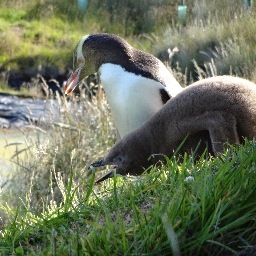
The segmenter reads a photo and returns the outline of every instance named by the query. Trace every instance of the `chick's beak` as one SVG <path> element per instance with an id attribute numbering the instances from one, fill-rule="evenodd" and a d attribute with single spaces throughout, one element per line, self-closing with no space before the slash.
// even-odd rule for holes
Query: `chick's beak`
<path id="1" fill-rule="evenodd" d="M 115 169 L 113 169 L 110 170 L 110 171 L 103 175 L 98 179 L 95 182 L 95 184 L 97 184 L 109 178 L 115 177 L 114 176 Z M 90 166 L 94 167 L 98 167 L 105 166 L 106 164 L 104 160 L 100 160 L 98 161 L 97 161 L 91 164 Z M 114 168 L 118 167 L 116 166 L 114 166 Z"/>
<path id="2" fill-rule="evenodd" d="M 82 69 L 82 66 L 81 66 L 77 68 L 70 76 L 64 88 L 64 92 L 65 94 L 69 94 L 74 90 L 77 85 L 79 81 L 80 74 Z"/>
<path id="3" fill-rule="evenodd" d="M 105 166 L 105 164 L 104 160 L 101 160 L 97 161 L 91 164 L 92 167 L 98 167 Z"/>
<path id="4" fill-rule="evenodd" d="M 114 176 L 114 174 L 115 170 L 111 169 L 109 172 L 103 175 L 98 179 L 95 181 L 95 184 L 97 184 L 109 178 L 115 177 Z"/>

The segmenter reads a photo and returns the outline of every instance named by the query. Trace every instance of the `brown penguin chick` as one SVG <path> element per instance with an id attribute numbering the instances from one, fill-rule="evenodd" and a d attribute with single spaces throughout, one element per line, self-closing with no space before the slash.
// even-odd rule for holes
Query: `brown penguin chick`
<path id="1" fill-rule="evenodd" d="M 157 161 L 149 156 L 161 154 L 170 157 L 189 134 L 188 139 L 182 148 L 182 152 L 186 151 L 189 152 L 197 147 L 199 140 L 202 140 L 204 148 L 208 147 L 214 156 L 223 151 L 223 147 L 225 143 L 236 144 L 241 143 L 244 138 L 253 139 L 256 135 L 256 85 L 249 81 L 241 78 L 228 76 L 219 76 L 202 80 L 191 85 L 185 89 L 166 103 L 167 104 L 142 126 L 129 134 L 115 144 L 103 160 L 93 163 L 93 167 L 108 165 L 114 165 L 116 169 L 116 173 L 123 175 L 129 174 L 134 175 L 139 175 L 147 168 Z M 100 182 L 108 178 L 113 177 L 114 172 L 112 170 L 95 182 Z M 204 143 L 210 141 L 208 145 Z"/>

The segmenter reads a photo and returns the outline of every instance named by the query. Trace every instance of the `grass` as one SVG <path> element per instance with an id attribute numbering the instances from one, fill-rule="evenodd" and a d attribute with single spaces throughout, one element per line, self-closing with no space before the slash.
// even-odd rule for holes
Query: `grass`
<path id="1" fill-rule="evenodd" d="M 116 10 L 110 8 L 109 3 L 101 4 L 97 1 L 90 3 L 87 12 L 81 16 L 76 4 L 72 5 L 59 1 L 3 1 L 0 5 L 0 22 L 1 26 L 0 35 L 1 40 L 0 51 L 0 59 L 1 67 L 5 72 L 10 69 L 25 72 L 42 67 L 56 67 L 61 70 L 72 68 L 72 52 L 79 39 L 86 34 L 98 32 L 116 33 L 122 36 L 136 48 L 152 53 L 168 63 L 172 68 L 186 76 L 186 85 L 199 78 L 201 74 L 196 73 L 194 63 L 196 62 L 203 71 L 211 72 L 211 75 L 220 74 L 232 74 L 244 77 L 256 82 L 255 73 L 255 57 L 254 59 L 256 26 L 255 8 L 250 12 L 244 12 L 243 3 L 235 0 L 229 1 L 213 1 L 207 0 L 188 3 L 188 17 L 186 25 L 177 24 L 177 6 L 178 2 L 171 4 L 164 1 L 155 6 L 153 2 L 145 10 L 143 1 L 138 1 L 137 6 L 134 2 L 123 7 L 123 3 L 116 1 Z M 146 20 L 156 16 L 155 22 L 159 25 L 152 26 L 148 32 L 148 27 L 143 30 L 143 21 L 146 25 Z M 144 9 L 142 22 L 136 18 L 132 24 L 130 17 L 141 17 L 137 13 Z M 179 49 L 169 61 L 167 49 Z M 124 19 L 123 10 L 128 17 L 127 22 L 123 25 Z M 217 72 L 210 67 L 213 63 L 217 68 Z M 133 31 L 142 29 L 140 33 L 133 34 Z M 120 18 L 118 7 L 123 11 Z M 136 13 L 131 15 L 132 10 Z"/>
<path id="2" fill-rule="evenodd" d="M 8 215 L 9 224 L 2 232 L 1 253 L 25 255 L 123 255 L 172 255 L 232 255 L 243 248 L 256 242 L 256 231 L 255 214 L 256 210 L 255 195 L 255 142 L 246 144 L 243 148 L 227 151 L 222 157 L 205 161 L 201 160 L 196 164 L 188 157 L 184 159 L 183 163 L 179 164 L 176 158 L 171 158 L 167 165 L 159 169 L 153 167 L 151 172 L 136 179 L 128 177 L 124 179 L 116 177 L 100 186 L 93 186 L 94 176 L 86 180 L 80 172 L 80 182 L 76 183 L 73 179 L 75 168 L 70 158 L 69 178 L 67 186 L 63 186 L 61 178 L 58 185 L 62 190 L 62 203 L 58 205 L 52 204 L 45 207 L 44 211 L 39 212 L 31 208 L 29 191 L 27 196 L 16 209 L 11 209 L 4 205 L 0 206 Z M 187 182 L 186 177 L 194 177 Z"/>
<path id="3" fill-rule="evenodd" d="M 67 21 L 65 22 L 56 17 L 45 19 L 44 21 L 35 19 L 31 20 L 26 17 L 27 13 L 23 10 L 15 10 L 2 7 L 0 9 L 0 22 L 5 24 L 2 33 L 1 31 L 2 43 L 0 49 L 0 61 L 6 68 L 19 69 L 26 69 L 28 66 L 25 61 L 33 60 L 33 66 L 46 65 L 54 65 L 63 69 L 71 63 L 72 50 L 77 42 L 83 34 L 86 34 L 86 31 L 78 30 L 74 30 L 74 25 L 70 25 Z M 16 13 L 15 17 L 7 14 L 10 13 Z"/>
<path id="4" fill-rule="evenodd" d="M 104 28 L 100 27 L 99 22 L 98 17 L 103 14 L 98 12 L 95 16 L 90 10 L 84 15 L 82 19 L 79 19 L 78 11 L 75 3 L 71 5 L 62 1 L 45 1 L 40 3 L 39 1 L 29 1 L 25 3 L 18 4 L 10 1 L 0 3 L 0 22 L 1 26 L 0 35 L 1 42 L 0 49 L 0 58 L 1 68 L 5 70 L 9 69 L 20 70 L 25 70 L 31 68 L 38 68 L 38 66 L 55 66 L 62 70 L 72 67 L 72 54 L 75 47 L 80 38 L 87 34 L 98 32 L 106 32 L 122 34 L 121 30 L 113 31 L 109 31 Z M 148 50 L 150 42 L 144 38 L 140 40 L 133 40 L 132 35 L 127 35 L 127 41 L 133 41 L 134 46 Z M 103 20 L 100 24 L 106 25 L 110 23 Z"/>
<path id="5" fill-rule="evenodd" d="M 188 82 L 199 79 L 200 75 L 195 69 L 194 62 L 197 62 L 202 70 L 209 71 L 209 66 L 213 63 L 217 68 L 217 72 L 212 70 L 210 75 L 220 75 L 231 74 L 243 77 L 255 81 L 255 60 L 254 55 L 256 42 L 255 33 L 256 26 L 255 25 L 255 12 L 244 12 L 241 8 L 229 13 L 229 6 L 224 8 L 225 12 L 231 14 L 226 17 L 222 15 L 211 15 L 207 8 L 212 9 L 207 5 L 203 5 L 204 9 L 200 4 L 200 11 L 205 12 L 205 16 L 201 17 L 200 13 L 195 12 L 194 17 L 186 26 L 167 26 L 162 36 L 158 37 L 153 49 L 154 54 L 162 58 L 167 60 L 168 55 L 166 49 L 171 50 L 175 48 L 179 50 L 173 56 L 169 63 L 172 68 L 176 69 L 178 65 L 180 71 L 187 76 Z"/>
<path id="6" fill-rule="evenodd" d="M 61 175 L 66 186 L 69 174 L 71 151 L 72 153 L 72 159 L 76 172 L 83 170 L 90 162 L 92 156 L 97 157 L 102 157 L 104 153 L 115 142 L 115 133 L 109 112 L 108 107 L 101 90 L 96 94 L 91 101 L 84 92 L 80 92 L 80 98 L 75 96 L 70 100 L 56 96 L 55 102 L 52 106 L 52 123 L 48 125 L 42 124 L 46 128 L 42 128 L 28 126 L 28 131 L 33 132 L 35 138 L 39 137 L 37 140 L 30 140 L 24 147 L 22 160 L 17 156 L 16 162 L 20 168 L 19 173 L 16 173 L 11 182 L 12 186 L 8 191 L 16 191 L 17 195 L 25 195 L 27 191 L 32 190 L 34 195 L 32 204 L 35 209 L 42 210 L 42 204 L 38 201 L 39 197 L 47 205 L 52 198 L 52 196 L 56 196 L 56 201 L 60 200 L 59 196 L 61 192 L 57 185 L 57 177 L 54 175 Z M 53 182 L 53 186 L 57 195 L 52 195 L 52 189 L 49 182 Z M 18 198 L 11 200 L 14 206 L 19 199 Z M 32 137 L 27 132 L 23 132 L 26 137 Z M 33 185 L 31 189 L 29 180 L 33 180 Z M 23 185 L 21 187 L 17 186 L 22 180 Z M 41 135 L 45 136 L 43 141 L 40 138 Z M 54 121 L 58 115 L 58 122 Z M 49 180 L 52 175 L 53 181 Z M 103 99 L 99 101 L 98 97 Z M 24 157 L 26 161 L 23 162 Z M 76 173 L 76 179 L 78 178 Z"/>
<path id="7" fill-rule="evenodd" d="M 26 98 L 38 98 L 43 97 L 43 92 L 38 89 L 39 88 L 33 87 L 29 89 L 25 87 L 27 86 L 22 86 L 19 91 L 8 86 L 8 85 L 4 78 L 2 82 L 0 79 L 0 88 L 1 92 L 0 93 L 5 94 L 9 94 L 15 96 Z M 32 84 L 31 82 L 30 85 Z"/>
<path id="8" fill-rule="evenodd" d="M 256 194 L 255 141 L 248 142 L 243 146 L 231 148 L 217 158 L 200 159 L 197 163 L 187 154 L 181 162 L 177 155 L 166 161 L 168 165 L 158 168 L 152 167 L 150 173 L 146 173 L 139 177 L 116 177 L 99 185 L 94 185 L 95 178 L 100 174 L 93 172 L 89 175 L 88 166 L 92 162 L 103 157 L 115 139 L 115 133 L 104 95 L 100 93 L 90 99 L 81 92 L 82 102 L 77 96 L 70 99 L 58 98 L 59 120 L 46 129 L 48 136 L 44 139 L 27 143 L 23 156 L 17 154 L 15 160 L 18 167 L 14 175 L 2 190 L 0 204 L 1 219 L 0 226 L 0 254 L 5 255 L 170 255 L 232 255 L 245 247 L 256 244 L 256 205 L 255 198 Z M 40 134 L 45 132 L 41 129 L 34 127 L 34 132 Z"/>
<path id="9" fill-rule="evenodd" d="M 97 172 L 87 170 L 91 162 L 102 158 L 113 144 L 116 138 L 111 115 L 104 95 L 100 88 L 95 95 L 81 90 L 79 97 L 54 97 L 57 108 L 53 106 L 52 116 L 57 114 L 59 119 L 41 127 L 31 125 L 24 130 L 25 142 L 22 147 L 15 151 L 13 161 L 17 169 L 0 191 L 0 255 L 195 255 L 233 255 L 247 247 L 256 246 L 256 194 L 255 141 L 247 142 L 242 146 L 228 149 L 225 153 L 216 158 L 201 159 L 195 163 L 190 155 L 185 155 L 181 162 L 177 155 L 168 160 L 166 165 L 158 168 L 152 167 L 150 173 L 145 173 L 139 177 L 116 177 L 99 185 L 94 185 L 95 180 L 104 170 Z M 255 80 L 255 64 L 253 52 L 255 52 L 255 14 L 245 14 L 232 8 L 238 8 L 236 2 L 227 9 L 222 6 L 231 2 L 219 0 L 213 4 L 210 0 L 191 11 L 191 22 L 183 26 L 170 25 L 162 34 L 161 30 L 153 33 L 126 37 L 134 46 L 149 52 L 160 53 L 178 46 L 179 50 L 169 62 L 175 68 L 174 75 L 184 85 L 194 78 L 191 69 L 198 76 L 203 77 L 230 72 Z M 63 15 L 56 14 L 68 6 L 59 6 L 54 13 L 55 7 L 46 10 L 36 1 L 2 1 L 0 11 L 1 32 L 0 62 L 11 68 L 24 68 L 28 65 L 54 64 L 62 68 L 70 61 L 75 44 L 81 36 L 87 33 L 105 31 L 114 25 L 97 23 L 92 16 L 87 17 L 87 27 L 84 20 L 63 19 Z M 114 32 L 122 34 L 123 29 L 119 23 Z M 15 11 L 7 5 L 17 3 Z M 224 13 L 216 13 L 221 9 L 229 10 Z M 48 1 L 39 2 L 48 5 Z M 31 141 L 31 129 L 34 134 Z"/>

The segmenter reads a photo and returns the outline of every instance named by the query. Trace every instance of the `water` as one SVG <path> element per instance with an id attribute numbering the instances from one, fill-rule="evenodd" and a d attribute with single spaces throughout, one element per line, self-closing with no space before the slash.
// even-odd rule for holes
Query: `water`
<path id="1" fill-rule="evenodd" d="M 58 117 L 58 105 L 56 100 L 46 100 L 40 99 L 22 98 L 6 94 L 0 94 L 0 188 L 5 182 L 10 174 L 14 172 L 17 167 L 13 161 L 12 157 L 15 152 L 20 149 L 26 147 L 26 140 L 23 133 L 22 134 L 21 128 L 27 125 L 34 124 L 38 124 L 42 125 L 57 121 Z M 30 139 L 36 139 L 35 133 L 34 135 L 32 130 L 29 134 Z M 10 144 L 19 142 L 19 146 L 10 146 L 6 147 L 6 145 Z M 22 155 L 18 157 L 22 157 Z"/>
<path id="2" fill-rule="evenodd" d="M 57 102 L 54 100 L 32 99 L 30 98 L 22 98 L 5 94 L 0 94 L 0 128 L 20 128 L 26 125 L 31 124 L 31 122 L 36 123 L 40 122 L 41 123 L 49 123 L 49 122 L 57 119 Z"/>

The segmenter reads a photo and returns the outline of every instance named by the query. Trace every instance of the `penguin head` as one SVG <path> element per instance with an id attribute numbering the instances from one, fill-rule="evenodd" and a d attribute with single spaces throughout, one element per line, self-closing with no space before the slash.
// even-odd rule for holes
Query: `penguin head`
<path id="1" fill-rule="evenodd" d="M 81 38 L 76 47 L 73 56 L 73 60 L 74 72 L 70 76 L 64 88 L 64 92 L 67 94 L 71 93 L 79 83 L 82 80 L 89 75 L 97 72 L 101 65 L 105 63 L 110 63 L 122 65 L 122 63 L 129 59 L 129 53 L 132 48 L 127 42 L 120 37 L 112 34 L 91 34 L 85 36 Z"/>
<path id="2" fill-rule="evenodd" d="M 91 48 L 85 47 L 89 35 L 86 35 L 79 41 L 74 51 L 73 56 L 73 67 L 74 71 L 70 76 L 64 88 L 64 92 L 69 95 L 83 79 L 89 75 L 94 73 L 97 71 L 94 64 L 93 57 L 93 52 Z"/>
<path id="3" fill-rule="evenodd" d="M 113 167 L 108 173 L 100 177 L 95 183 L 99 183 L 105 180 L 114 176 L 114 172 L 121 175 L 139 175 L 143 173 L 145 169 L 152 165 L 151 161 L 149 159 L 150 154 L 147 149 L 147 147 L 139 142 L 135 133 L 133 135 L 129 134 L 122 139 L 113 146 L 103 160 L 97 161 L 90 165 L 96 167 L 109 165 Z"/>

